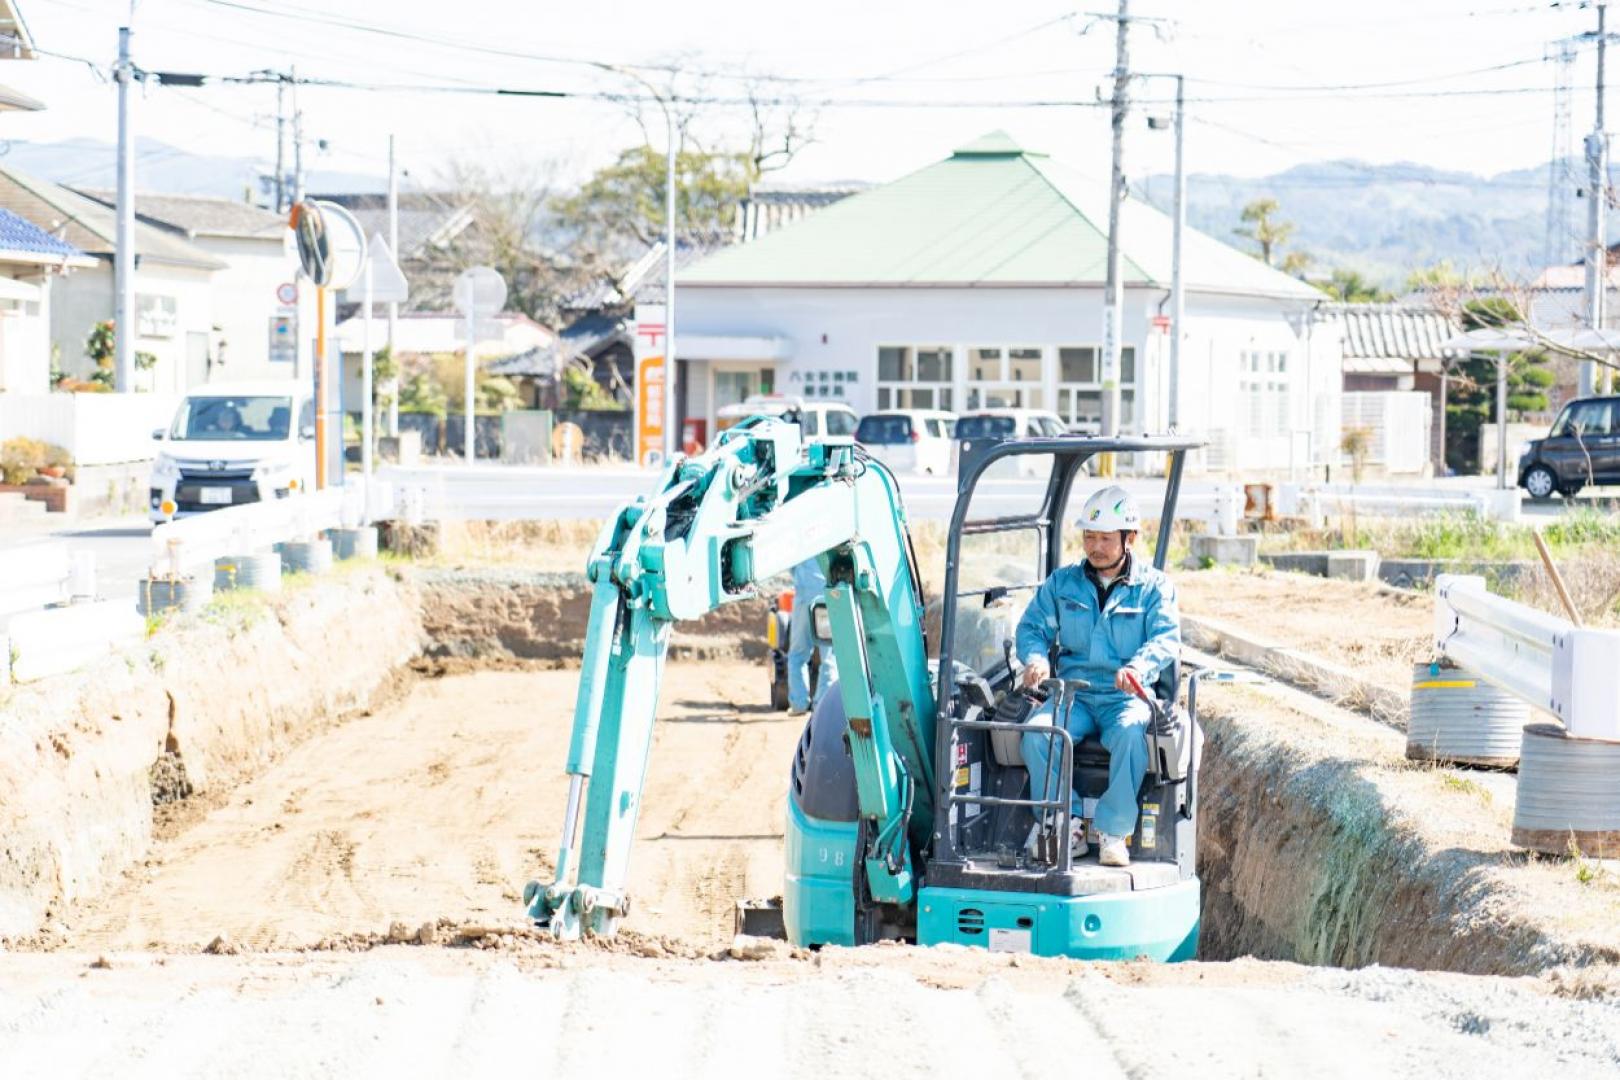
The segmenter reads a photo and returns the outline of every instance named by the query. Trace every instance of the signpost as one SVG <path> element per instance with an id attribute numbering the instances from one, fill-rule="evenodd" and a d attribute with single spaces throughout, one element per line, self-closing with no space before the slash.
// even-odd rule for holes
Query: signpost
<path id="1" fill-rule="evenodd" d="M 664 304 L 637 304 L 635 311 L 636 440 L 633 453 L 637 464 L 646 467 L 659 466 L 664 460 L 667 386 L 665 356 L 667 341 Z"/>
<path id="2" fill-rule="evenodd" d="M 374 424 L 374 358 L 371 333 L 374 303 L 402 303 L 408 298 L 408 284 L 385 240 L 374 232 L 367 247 L 367 254 L 361 275 L 362 344 L 362 473 L 366 486 L 367 520 L 370 521 L 370 486 L 373 468 Z"/>
<path id="3" fill-rule="evenodd" d="M 295 233 L 302 271 L 316 287 L 317 305 L 317 335 L 314 374 L 316 409 L 316 489 L 326 488 L 329 468 L 328 435 L 333 418 L 327 376 L 327 291 L 332 288 L 345 289 L 359 276 L 366 260 L 366 242 L 364 233 L 355 218 L 343 207 L 322 200 L 304 200 L 293 205 L 289 222 Z M 341 410 L 337 411 L 337 438 L 331 447 L 336 450 L 336 468 L 330 471 L 342 479 Z"/>
<path id="4" fill-rule="evenodd" d="M 466 318 L 465 407 L 464 457 L 468 465 L 475 463 L 475 398 L 476 344 L 480 322 L 499 312 L 505 304 L 507 293 L 506 284 L 497 271 L 488 266 L 475 266 L 464 271 L 456 278 L 453 296 L 458 311 Z"/>

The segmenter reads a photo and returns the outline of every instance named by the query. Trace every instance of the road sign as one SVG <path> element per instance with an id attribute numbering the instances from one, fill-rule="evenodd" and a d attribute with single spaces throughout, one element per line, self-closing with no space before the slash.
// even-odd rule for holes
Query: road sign
<path id="1" fill-rule="evenodd" d="M 505 303 L 507 295 L 506 284 L 498 272 L 488 266 L 475 266 L 464 271 L 455 279 L 453 295 L 456 308 L 462 315 L 491 315 L 501 310 Z"/>
<path id="2" fill-rule="evenodd" d="M 366 247 L 366 259 L 371 272 L 370 297 L 372 303 L 407 303 L 409 289 L 407 281 L 381 234 L 373 233 Z M 343 298 L 344 302 L 365 303 L 363 282 L 364 274 L 360 279 L 350 285 Z"/>
<path id="3" fill-rule="evenodd" d="M 298 297 L 296 282 L 284 282 L 277 286 L 276 294 L 278 302 L 284 306 L 290 306 L 296 304 Z"/>

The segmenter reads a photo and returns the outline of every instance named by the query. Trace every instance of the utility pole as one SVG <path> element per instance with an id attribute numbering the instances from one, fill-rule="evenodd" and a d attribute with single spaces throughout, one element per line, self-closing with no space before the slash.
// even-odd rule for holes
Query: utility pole
<path id="1" fill-rule="evenodd" d="M 118 87 L 118 130 L 116 204 L 114 324 L 115 332 L 114 375 L 116 392 L 133 393 L 135 320 L 134 307 L 134 190 L 133 173 L 134 153 L 129 111 L 130 84 L 135 74 L 130 54 L 131 28 L 120 27 L 118 59 L 114 74 Z"/>
<path id="2" fill-rule="evenodd" d="M 398 313 L 398 302 L 392 300 L 387 304 L 386 345 L 394 371 L 389 388 L 390 402 L 387 421 L 389 437 L 398 437 L 399 393 L 398 357 L 395 351 Z M 389 247 L 396 260 L 403 260 L 398 241 L 398 191 L 395 152 L 395 136 L 390 133 L 388 144 L 388 176 L 387 199 L 388 239 Z"/>
<path id="3" fill-rule="evenodd" d="M 1606 38 L 1606 4 L 1601 0 L 1597 5 L 1598 26 L 1596 35 L 1597 59 L 1595 126 L 1585 145 L 1588 168 L 1588 248 L 1586 262 L 1587 323 L 1591 329 L 1601 330 L 1604 320 L 1604 305 L 1608 274 L 1605 213 L 1608 196 L 1608 148 L 1604 125 Z M 1597 390 L 1597 364 L 1590 360 L 1582 360 L 1579 369 L 1579 392 L 1581 396 L 1591 395 Z"/>
<path id="4" fill-rule="evenodd" d="M 1176 74 L 1174 127 L 1175 131 L 1174 168 L 1175 179 L 1172 251 L 1172 320 L 1169 358 L 1168 427 L 1173 431 L 1179 427 L 1180 360 L 1184 329 L 1185 300 L 1182 267 L 1182 249 L 1186 215 L 1186 185 L 1183 154 L 1185 124 L 1184 107 L 1184 77 Z"/>
<path id="5" fill-rule="evenodd" d="M 290 69 L 290 80 L 292 84 L 292 100 L 293 114 L 292 118 L 294 171 L 293 186 L 293 202 L 302 202 L 305 197 L 305 182 L 302 153 L 303 142 L 302 133 L 302 113 L 298 101 L 296 67 Z"/>
<path id="6" fill-rule="evenodd" d="M 285 167 L 284 163 L 286 118 L 285 113 L 285 80 L 277 79 L 277 97 L 275 177 L 275 210 L 277 214 L 285 213 L 287 209 L 285 186 Z"/>
<path id="7" fill-rule="evenodd" d="M 1125 186 L 1123 162 L 1124 139 L 1130 77 L 1128 48 L 1129 0 L 1119 0 L 1116 36 L 1116 62 L 1111 113 L 1112 137 L 1112 160 L 1109 190 L 1108 228 L 1103 328 L 1101 434 L 1106 437 L 1117 436 L 1120 426 L 1121 393 L 1120 388 L 1121 331 L 1123 320 L 1123 285 L 1120 268 L 1120 208 Z M 1112 455 L 1101 464 L 1103 475 L 1112 475 Z"/>
<path id="8" fill-rule="evenodd" d="M 671 105 L 665 104 L 667 136 L 666 173 L 666 299 L 665 311 L 664 418 L 666 454 L 665 461 L 669 462 L 683 449 L 681 433 L 677 428 L 677 375 L 675 285 L 677 230 L 676 225 L 676 178 L 677 156 L 676 126 Z"/>

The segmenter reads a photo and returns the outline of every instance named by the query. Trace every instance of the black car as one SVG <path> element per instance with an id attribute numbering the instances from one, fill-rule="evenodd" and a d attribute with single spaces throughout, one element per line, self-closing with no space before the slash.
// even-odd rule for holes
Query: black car
<path id="1" fill-rule="evenodd" d="M 1518 482 L 1533 498 L 1546 499 L 1559 494 L 1572 497 L 1583 485 L 1620 484 L 1620 395 L 1577 399 L 1567 404 L 1554 422 L 1547 437 L 1531 441 L 1519 462 Z"/>

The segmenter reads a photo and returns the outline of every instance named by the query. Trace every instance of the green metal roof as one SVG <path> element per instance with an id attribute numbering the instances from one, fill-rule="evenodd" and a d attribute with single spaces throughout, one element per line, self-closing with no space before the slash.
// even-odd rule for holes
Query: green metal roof
<path id="1" fill-rule="evenodd" d="M 1106 191 L 1044 156 L 1023 148 L 1002 132 L 993 132 L 955 151 L 952 156 L 893 182 L 856 194 L 754 241 L 724 249 L 679 274 L 683 286 L 1063 286 L 1103 284 L 1106 276 Z M 1301 299 L 1321 299 L 1316 289 L 1189 228 L 1184 235 L 1184 271 L 1189 289 Z M 1122 207 L 1122 271 L 1126 284 L 1169 287 L 1171 220 L 1143 203 L 1128 199 Z"/>

